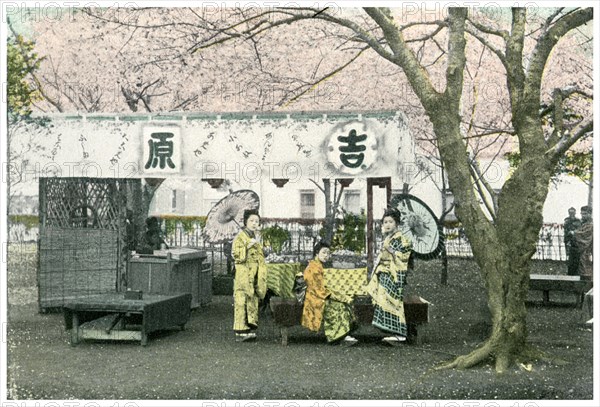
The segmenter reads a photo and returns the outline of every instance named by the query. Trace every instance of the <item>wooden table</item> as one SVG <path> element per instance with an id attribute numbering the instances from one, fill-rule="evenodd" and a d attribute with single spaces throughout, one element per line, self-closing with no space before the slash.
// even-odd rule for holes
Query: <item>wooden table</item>
<path id="1" fill-rule="evenodd" d="M 191 294 L 166 295 L 150 294 L 144 294 L 142 300 L 124 299 L 124 293 L 108 293 L 83 297 L 72 300 L 64 305 L 63 311 L 67 330 L 71 330 L 70 345 L 76 345 L 82 339 L 123 340 L 140 340 L 142 347 L 147 344 L 148 334 L 154 331 L 177 327 L 183 330 L 190 317 Z"/>
<path id="2" fill-rule="evenodd" d="M 208 264 L 202 262 L 208 257 L 204 251 L 187 248 L 175 248 L 166 250 L 155 250 L 153 255 L 135 254 L 129 259 L 127 281 L 127 289 L 138 290 L 144 293 L 167 294 L 190 293 L 192 297 L 191 307 L 194 308 L 210 303 L 212 295 L 212 273 Z"/>
<path id="3" fill-rule="evenodd" d="M 529 286 L 530 290 L 535 290 L 542 291 L 543 299 L 543 304 L 546 305 L 549 303 L 549 291 L 559 291 L 572 292 L 576 294 L 576 306 L 581 307 L 584 295 L 593 285 L 592 281 L 588 280 L 581 280 L 580 276 L 560 275 L 554 275 L 530 274 Z"/>

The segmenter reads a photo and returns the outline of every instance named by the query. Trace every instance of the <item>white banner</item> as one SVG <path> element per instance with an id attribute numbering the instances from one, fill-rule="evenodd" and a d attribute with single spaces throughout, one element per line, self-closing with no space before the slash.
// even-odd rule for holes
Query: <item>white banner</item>
<path id="1" fill-rule="evenodd" d="M 363 112 L 359 113 L 302 113 L 257 115 L 249 113 L 201 115 L 152 116 L 146 115 L 120 116 L 52 116 L 45 126 L 29 126 L 13 133 L 13 145 L 36 145 L 10 164 L 10 170 L 26 174 L 25 178 L 37 176 L 142 177 L 157 177 L 188 176 L 202 178 L 257 178 L 261 177 L 294 179 L 307 178 L 313 179 L 394 176 L 400 174 L 403 163 L 414 163 L 414 145 L 404 115 L 397 112 Z"/>

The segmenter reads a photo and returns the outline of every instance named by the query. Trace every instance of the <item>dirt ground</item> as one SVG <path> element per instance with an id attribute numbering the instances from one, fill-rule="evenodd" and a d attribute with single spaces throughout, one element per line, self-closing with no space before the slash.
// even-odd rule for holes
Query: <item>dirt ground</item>
<path id="1" fill-rule="evenodd" d="M 360 342 L 351 348 L 326 344 L 323 334 L 312 334 L 300 327 L 291 329 L 289 345 L 285 347 L 279 343 L 279 332 L 268 314 L 262 315 L 256 343 L 235 343 L 231 329 L 233 309 L 231 296 L 214 296 L 210 305 L 193 311 L 185 331 L 165 331 L 152 335 L 146 348 L 132 342 L 101 342 L 85 341 L 74 347 L 70 346 L 62 314 L 38 314 L 36 289 L 31 286 L 31 276 L 15 275 L 9 266 L 8 394 L 11 399 L 106 399 L 141 400 L 145 399 L 200 400 L 227 399 L 288 400 L 437 400 L 443 399 L 588 400 L 593 398 L 593 371 L 592 330 L 583 324 L 582 311 L 573 307 L 573 296 L 551 293 L 552 305 L 541 306 L 541 292 L 531 292 L 528 313 L 529 340 L 556 358 L 551 362 L 533 361 L 531 366 L 516 366 L 503 375 L 496 375 L 492 364 L 484 364 L 472 369 L 437 371 L 432 369 L 440 363 L 468 352 L 484 339 L 486 334 L 484 293 L 475 263 L 469 260 L 454 259 L 450 261 L 449 285 L 439 286 L 439 261 L 417 262 L 415 273 L 410 276 L 408 293 L 417 294 L 430 301 L 430 323 L 420 328 L 421 344 L 390 347 L 380 342 L 381 334 L 371 327 L 362 327 L 355 335 Z M 553 274 L 566 272 L 562 263 L 535 263 L 534 272 Z"/>

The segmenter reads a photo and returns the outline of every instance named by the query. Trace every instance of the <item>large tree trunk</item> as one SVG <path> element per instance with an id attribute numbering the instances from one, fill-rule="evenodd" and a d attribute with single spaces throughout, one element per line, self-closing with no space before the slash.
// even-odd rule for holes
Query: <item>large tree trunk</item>
<path id="1" fill-rule="evenodd" d="M 527 343 L 526 309 L 525 302 L 529 290 L 528 286 L 531 256 L 535 253 L 538 234 L 543 222 L 542 209 L 547 195 L 552 166 L 542 153 L 529 155 L 534 157 L 520 166 L 505 184 L 498 200 L 498 212 L 494 223 L 484 218 L 471 188 L 472 180 L 468 179 L 468 162 L 459 143 L 441 144 L 440 151 L 447 166 L 450 184 L 458 200 L 456 211 L 464 226 L 487 289 L 488 303 L 492 318 L 492 331 L 490 337 L 478 348 L 469 354 L 458 358 L 442 367 L 467 368 L 489 359 L 495 359 L 496 372 L 503 372 L 513 363 L 541 355 L 533 350 Z M 458 137 L 458 127 L 447 120 L 440 125 L 439 131 L 446 131 L 449 139 Z"/>

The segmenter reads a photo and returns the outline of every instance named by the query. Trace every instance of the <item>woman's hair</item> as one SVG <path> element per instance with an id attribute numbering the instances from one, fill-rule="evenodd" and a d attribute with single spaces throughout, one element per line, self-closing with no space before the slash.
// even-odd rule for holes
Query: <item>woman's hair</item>
<path id="1" fill-rule="evenodd" d="M 319 241 L 314 247 L 313 251 L 313 255 L 314 257 L 317 256 L 322 248 L 330 248 L 330 244 L 324 241 Z"/>
<path id="2" fill-rule="evenodd" d="M 159 225 L 158 218 L 153 216 L 152 217 L 148 217 L 145 222 L 147 230 L 157 230 L 159 229 Z"/>
<path id="3" fill-rule="evenodd" d="M 399 211 L 397 209 L 393 208 L 387 208 L 384 213 L 382 217 L 382 223 L 384 219 L 384 218 L 389 217 L 393 218 L 396 223 L 396 226 L 399 226 L 401 223 L 401 215 Z"/>
<path id="4" fill-rule="evenodd" d="M 244 212 L 243 219 L 243 223 L 245 227 L 248 220 L 250 216 L 255 215 L 259 217 L 260 220 L 260 216 L 257 210 L 253 209 L 249 210 L 245 210 Z"/>

